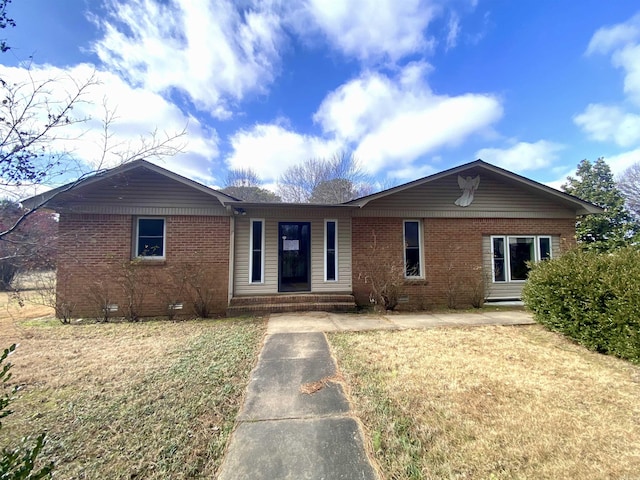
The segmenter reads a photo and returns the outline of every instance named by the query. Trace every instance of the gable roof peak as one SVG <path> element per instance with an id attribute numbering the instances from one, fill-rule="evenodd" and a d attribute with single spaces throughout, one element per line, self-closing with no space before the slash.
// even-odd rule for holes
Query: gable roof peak
<path id="1" fill-rule="evenodd" d="M 552 196 L 564 202 L 567 202 L 574 206 L 577 214 L 589 214 L 602 213 L 603 210 L 599 207 L 576 197 L 510 171 L 487 162 L 481 159 L 476 160 L 450 168 L 446 170 L 376 193 L 356 199 L 345 203 L 348 205 L 363 207 L 373 200 L 397 193 L 407 189 L 426 184 L 451 175 L 459 174 L 467 170 L 474 168 L 481 168 L 520 184 L 524 185 L 543 194 Z"/>
<path id="2" fill-rule="evenodd" d="M 183 176 L 155 164 L 144 159 L 136 159 L 111 168 L 98 171 L 69 183 L 28 198 L 21 201 L 24 207 L 31 209 L 43 207 L 55 198 L 77 188 L 83 187 L 104 181 L 115 176 L 124 174 L 139 169 L 145 169 L 156 173 L 207 194 L 215 198 L 223 205 L 227 202 L 232 201 L 241 201 L 241 200 Z"/>

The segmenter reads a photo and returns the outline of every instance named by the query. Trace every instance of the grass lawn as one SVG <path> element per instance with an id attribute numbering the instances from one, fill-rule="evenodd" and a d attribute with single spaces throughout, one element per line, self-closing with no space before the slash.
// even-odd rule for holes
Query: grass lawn
<path id="1" fill-rule="evenodd" d="M 357 414 L 364 423 L 374 456 L 387 479 L 640 479 L 640 368 L 623 361 L 591 352 L 535 325 L 524 327 L 445 328 L 417 331 L 330 334 L 329 338 L 348 387 Z"/>
<path id="2" fill-rule="evenodd" d="M 261 320 L 204 320 L 177 322 L 163 321 L 111 324 L 61 325 L 57 320 L 39 318 L 53 315 L 48 308 L 7 306 L 7 294 L 0 294 L 0 347 L 7 348 L 12 342 L 21 344 L 10 360 L 14 365 L 11 383 L 21 388 L 11 406 L 15 413 L 4 419 L 0 437 L 0 447 L 27 433 L 36 434 L 46 430 L 48 441 L 41 460 L 55 462 L 55 476 L 59 478 L 149 479 L 212 478 L 218 468 L 265 331 L 265 322 Z"/>

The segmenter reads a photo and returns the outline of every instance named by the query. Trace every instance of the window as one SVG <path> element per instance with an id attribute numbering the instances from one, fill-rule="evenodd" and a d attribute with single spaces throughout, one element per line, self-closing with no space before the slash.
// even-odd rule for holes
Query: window
<path id="1" fill-rule="evenodd" d="M 264 257 L 264 220 L 256 220 L 252 219 L 251 222 L 250 245 L 250 283 L 263 283 L 264 281 L 263 271 Z"/>
<path id="2" fill-rule="evenodd" d="M 421 258 L 421 225 L 419 221 L 414 221 L 404 220 L 404 246 L 405 277 L 410 278 L 422 277 Z"/>
<path id="3" fill-rule="evenodd" d="M 135 257 L 140 258 L 161 259 L 165 258 L 165 218 L 138 218 L 136 224 L 136 238 Z"/>
<path id="4" fill-rule="evenodd" d="M 539 260 L 543 261 L 551 259 L 551 237 L 538 237 L 539 247 Z"/>
<path id="5" fill-rule="evenodd" d="M 551 236 L 494 236 L 491 240 L 493 265 L 493 278 L 494 282 L 511 282 L 526 281 L 529 269 L 529 262 L 547 260 L 551 258 Z"/>
<path id="6" fill-rule="evenodd" d="M 492 239 L 493 261 L 494 282 L 502 281 L 502 282 L 506 281 L 505 263 L 504 248 L 504 237 L 495 237 Z"/>
<path id="7" fill-rule="evenodd" d="M 337 265 L 338 261 L 337 252 L 337 221 L 333 220 L 325 220 L 325 281 L 337 281 Z"/>

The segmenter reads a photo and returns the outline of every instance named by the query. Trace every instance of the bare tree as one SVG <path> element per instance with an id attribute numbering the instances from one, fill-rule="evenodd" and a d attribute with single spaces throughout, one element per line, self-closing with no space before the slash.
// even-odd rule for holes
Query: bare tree
<path id="1" fill-rule="evenodd" d="M 636 217 L 640 217 L 640 162 L 637 162 L 629 167 L 618 177 L 617 182 L 619 190 L 620 190 L 625 198 L 626 204 Z"/>
<path id="2" fill-rule="evenodd" d="M 307 203 L 321 203 L 332 204 L 345 202 L 372 192 L 371 180 L 354 156 L 343 151 L 337 153 L 328 159 L 309 159 L 301 164 L 288 168 L 281 176 L 278 181 L 278 193 L 284 202 Z"/>
<path id="3" fill-rule="evenodd" d="M 352 181 L 344 178 L 335 178 L 337 179 L 328 180 L 320 182 L 313 190 L 309 199 L 309 203 L 330 204 L 335 204 L 347 202 L 357 197 L 356 188 Z"/>
<path id="4" fill-rule="evenodd" d="M 58 223 L 53 213 L 46 210 L 41 210 L 33 213 L 27 221 L 22 223 L 11 235 L 0 241 L 0 291 L 6 291 L 12 288 L 12 282 L 19 271 L 50 270 L 55 268 L 55 260 L 57 252 L 57 241 Z M 0 230 L 4 230 L 15 223 L 24 213 L 24 209 L 17 203 L 6 200 L 0 200 Z"/>
<path id="5" fill-rule="evenodd" d="M 226 178 L 225 187 L 261 187 L 261 180 L 257 173 L 252 168 L 241 168 L 239 169 L 233 169 L 229 170 Z"/>
<path id="6" fill-rule="evenodd" d="M 15 27 L 16 23 L 13 19 L 8 16 L 7 8 L 9 3 L 11 3 L 11 0 L 0 0 L 0 29 L 4 29 L 8 27 Z M 11 47 L 7 44 L 5 39 L 0 39 L 0 52 L 7 52 Z"/>
<path id="7" fill-rule="evenodd" d="M 141 136 L 137 142 L 118 142 L 112 130 L 118 119 L 115 110 L 108 107 L 107 102 L 103 100 L 104 116 L 100 121 L 101 129 L 97 158 L 78 158 L 68 146 L 83 137 L 82 132 L 74 137 L 68 134 L 72 125 L 83 124 L 89 128 L 90 117 L 75 116 L 75 111 L 88 102 L 87 98 L 89 91 L 99 84 L 95 73 L 84 79 L 72 78 L 37 80 L 30 75 L 26 81 L 19 83 L 10 83 L 0 78 L 0 196 L 14 198 L 29 188 L 43 187 L 49 188 L 65 182 L 67 187 L 58 191 L 59 194 L 72 188 L 84 179 L 110 167 L 137 159 L 162 158 L 175 155 L 183 150 L 186 127 L 181 131 L 172 133 L 151 132 L 148 136 Z M 29 207 L 13 224 L 6 226 L 0 232 L 0 241 L 4 239 L 52 197 L 43 197 L 43 202 Z M 54 88 L 64 84 L 69 86 L 61 99 L 54 92 Z"/>
<path id="8" fill-rule="evenodd" d="M 237 198 L 249 202 L 258 202 L 262 203 L 277 202 L 281 201 L 280 197 L 271 191 L 261 187 L 262 181 L 256 172 L 250 168 L 246 169 L 235 169 L 229 170 L 225 184 L 225 187 L 220 191 Z"/>

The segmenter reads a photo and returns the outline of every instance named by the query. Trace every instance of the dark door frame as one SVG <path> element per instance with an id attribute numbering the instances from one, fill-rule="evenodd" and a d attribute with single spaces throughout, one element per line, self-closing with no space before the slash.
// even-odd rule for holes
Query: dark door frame
<path id="1" fill-rule="evenodd" d="M 289 221 L 278 222 L 278 292 L 307 292 L 311 291 L 311 222 Z M 295 284 L 290 284 L 283 281 L 284 238 L 283 237 L 282 227 L 286 225 L 296 225 L 300 227 L 298 230 L 302 236 L 303 226 L 307 226 L 306 233 L 306 238 L 299 238 L 299 251 L 302 255 L 305 262 L 306 277 L 303 281 L 295 282 Z"/>

